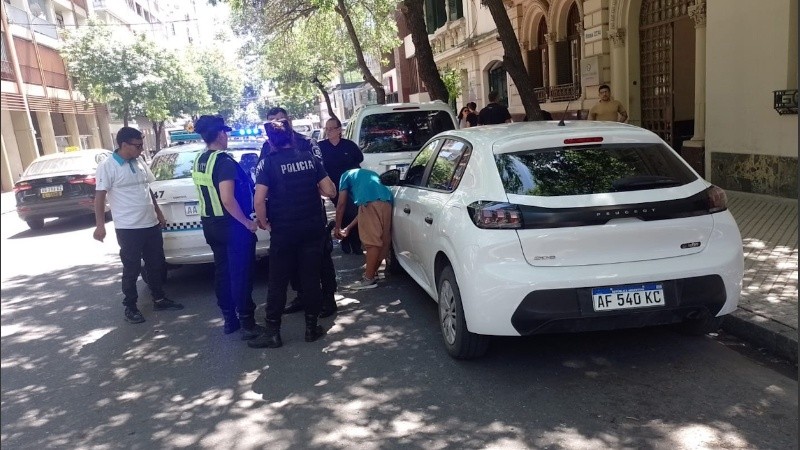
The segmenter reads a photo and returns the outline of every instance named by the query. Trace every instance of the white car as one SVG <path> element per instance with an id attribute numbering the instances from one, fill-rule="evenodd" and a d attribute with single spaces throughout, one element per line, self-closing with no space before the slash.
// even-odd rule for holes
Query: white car
<path id="1" fill-rule="evenodd" d="M 365 157 L 360 166 L 380 174 L 387 170 L 396 168 L 403 172 L 426 141 L 441 132 L 457 128 L 458 122 L 449 105 L 440 101 L 421 103 L 401 103 L 378 105 L 364 105 L 356 110 L 343 131 L 344 137 L 357 143 Z"/>
<path id="2" fill-rule="evenodd" d="M 611 329 L 677 323 L 688 333 L 704 333 L 718 328 L 723 316 L 736 310 L 742 286 L 743 254 L 739 228 L 727 208 L 725 191 L 705 181 L 654 133 L 634 126 L 605 122 L 576 121 L 559 126 L 556 122 L 534 122 L 478 127 L 441 133 L 425 144 L 402 179 L 398 170 L 387 171 L 380 179 L 394 191 L 392 234 L 393 258 L 438 304 L 440 323 L 447 351 L 455 358 L 473 358 L 486 352 L 490 335 L 510 336 Z"/>
<path id="3" fill-rule="evenodd" d="M 161 150 L 154 156 L 151 168 L 156 180 L 151 184 L 151 188 L 164 215 L 167 223 L 163 231 L 164 249 L 167 263 L 171 265 L 213 263 L 213 252 L 205 240 L 199 213 L 198 193 L 191 177 L 192 166 L 197 155 L 205 150 L 205 144 L 194 143 L 182 145 Z M 255 171 L 263 140 L 253 140 L 235 141 L 231 140 L 228 145 L 228 153 L 255 179 Z M 258 230 L 256 234 L 258 238 L 256 254 L 260 259 L 268 254 L 270 242 L 269 232 Z"/>

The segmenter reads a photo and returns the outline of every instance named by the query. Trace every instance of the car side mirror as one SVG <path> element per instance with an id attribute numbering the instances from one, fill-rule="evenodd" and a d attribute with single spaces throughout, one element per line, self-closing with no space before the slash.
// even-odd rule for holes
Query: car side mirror
<path id="1" fill-rule="evenodd" d="M 400 169 L 392 169 L 387 171 L 380 175 L 380 180 L 383 185 L 388 186 L 396 186 L 400 185 Z"/>

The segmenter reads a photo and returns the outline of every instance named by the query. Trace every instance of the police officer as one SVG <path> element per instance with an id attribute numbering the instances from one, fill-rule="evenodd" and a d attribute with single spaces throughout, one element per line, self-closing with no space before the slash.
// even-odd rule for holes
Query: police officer
<path id="1" fill-rule="evenodd" d="M 206 241 L 213 251 L 215 264 L 215 290 L 219 307 L 225 320 L 223 333 L 228 334 L 240 330 L 242 340 L 252 340 L 263 332 L 264 328 L 256 325 L 254 315 L 255 305 L 252 299 L 252 274 L 255 256 L 257 222 L 252 219 L 254 186 L 250 175 L 226 152 L 230 127 L 226 126 L 222 117 L 202 115 L 195 124 L 195 129 L 207 144 L 206 150 L 197 156 L 193 164 L 192 177 L 198 190 L 201 220 Z"/>
<path id="2" fill-rule="evenodd" d="M 308 152 L 298 149 L 293 138 L 293 131 L 288 120 L 280 119 L 265 123 L 265 127 L 271 148 L 270 153 L 260 160 L 257 170 L 255 201 L 258 226 L 271 232 L 269 279 L 266 312 L 266 333 L 247 343 L 252 348 L 276 348 L 282 346 L 280 334 L 281 317 L 285 308 L 287 288 L 293 274 L 303 267 L 299 275 L 305 314 L 305 342 L 314 342 L 326 333 L 317 323 L 322 299 L 320 280 L 320 271 L 326 232 L 324 224 L 320 219 L 320 195 L 330 198 L 336 195 L 336 187 L 326 173 L 320 158 Z"/>

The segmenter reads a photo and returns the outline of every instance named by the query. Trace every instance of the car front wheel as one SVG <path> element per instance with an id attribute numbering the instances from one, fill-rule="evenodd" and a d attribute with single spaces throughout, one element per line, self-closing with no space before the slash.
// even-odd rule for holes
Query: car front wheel
<path id="1" fill-rule="evenodd" d="M 444 269 L 440 278 L 438 293 L 438 299 L 440 326 L 443 336 L 446 349 L 451 356 L 457 359 L 471 359 L 484 355 L 488 348 L 489 340 L 488 336 L 476 334 L 468 331 L 465 320 L 463 306 L 461 300 L 460 291 L 452 268 L 448 266 Z"/>

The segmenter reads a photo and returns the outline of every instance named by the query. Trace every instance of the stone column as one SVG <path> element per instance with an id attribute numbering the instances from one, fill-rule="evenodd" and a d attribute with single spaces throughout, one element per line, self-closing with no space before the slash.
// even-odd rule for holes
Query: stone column
<path id="1" fill-rule="evenodd" d="M 708 178 L 707 169 L 710 165 L 710 155 L 704 155 L 705 123 L 705 94 L 706 72 L 706 0 L 696 0 L 695 4 L 689 8 L 689 16 L 695 21 L 695 99 L 694 122 L 694 133 L 692 139 L 683 143 L 683 147 L 693 156 L 686 155 L 687 160 L 691 158 L 697 159 L 703 162 L 703 170 L 698 170 L 704 177 Z"/>
<path id="2" fill-rule="evenodd" d="M 557 34 L 554 32 L 550 32 L 545 35 L 545 39 L 547 43 L 548 47 L 548 69 L 549 87 L 557 84 L 556 50 L 556 42 Z"/>
<path id="3" fill-rule="evenodd" d="M 621 101 L 626 109 L 630 110 L 630 105 L 627 104 L 629 100 L 628 94 L 627 77 L 627 72 L 625 66 L 625 40 L 626 32 L 624 28 L 617 28 L 609 31 L 609 36 L 612 45 L 611 50 L 611 84 L 612 94 L 617 100 Z"/>
<path id="4" fill-rule="evenodd" d="M 64 115 L 67 131 L 69 135 L 68 139 L 70 146 L 75 146 L 81 149 L 80 132 L 78 125 L 76 114 L 68 113 Z"/>
<path id="5" fill-rule="evenodd" d="M 102 141 L 99 128 L 98 123 L 94 114 L 85 114 L 84 117 L 86 121 L 91 134 L 89 138 L 89 144 L 91 148 L 103 148 Z"/>
<path id="6" fill-rule="evenodd" d="M 52 120 L 50 113 L 45 111 L 37 111 L 35 112 L 39 126 L 39 131 L 41 136 L 42 150 L 45 155 L 57 153 L 58 151 Z"/>

